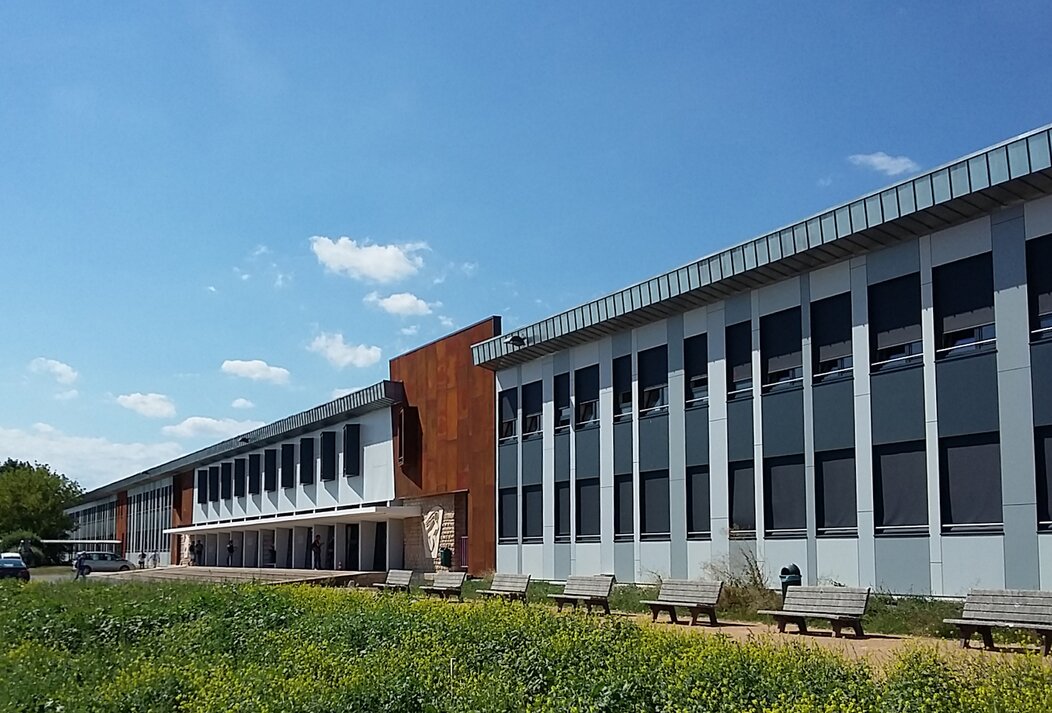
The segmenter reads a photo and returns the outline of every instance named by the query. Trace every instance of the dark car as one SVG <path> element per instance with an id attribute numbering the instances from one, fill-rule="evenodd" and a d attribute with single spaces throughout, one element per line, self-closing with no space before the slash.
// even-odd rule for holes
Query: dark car
<path id="1" fill-rule="evenodd" d="M 0 557 L 0 579 L 9 578 L 17 578 L 23 581 L 30 581 L 30 573 L 28 568 L 20 557 Z"/>

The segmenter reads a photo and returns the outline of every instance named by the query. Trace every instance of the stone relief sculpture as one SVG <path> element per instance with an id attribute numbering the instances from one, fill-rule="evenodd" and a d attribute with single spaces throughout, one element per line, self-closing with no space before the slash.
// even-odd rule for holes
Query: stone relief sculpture
<path id="1" fill-rule="evenodd" d="M 444 509 L 439 506 L 434 506 L 423 516 L 423 522 L 428 551 L 433 559 L 437 558 L 439 554 L 441 536 L 444 517 Z"/>

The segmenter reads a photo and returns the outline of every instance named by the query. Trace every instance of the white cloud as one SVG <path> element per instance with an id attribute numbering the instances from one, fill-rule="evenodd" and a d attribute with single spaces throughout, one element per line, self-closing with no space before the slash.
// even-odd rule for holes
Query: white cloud
<path id="1" fill-rule="evenodd" d="M 79 391 L 76 389 L 70 389 L 70 390 L 59 392 L 55 394 L 53 398 L 60 401 L 66 401 L 74 399 L 79 396 Z"/>
<path id="2" fill-rule="evenodd" d="M 831 186 L 833 181 L 831 177 L 823 177 L 818 179 L 817 186 L 821 188 L 825 188 Z"/>
<path id="3" fill-rule="evenodd" d="M 351 365 L 358 367 L 368 367 L 379 361 L 382 354 L 381 350 L 378 346 L 352 345 L 345 344 L 342 333 L 323 333 L 316 337 L 308 347 L 309 351 L 320 354 L 333 366 L 341 368 Z"/>
<path id="4" fill-rule="evenodd" d="M 407 327 L 404 327 L 399 330 L 400 334 L 407 336 L 415 336 L 418 332 L 418 325 L 412 325 Z"/>
<path id="5" fill-rule="evenodd" d="M 176 458 L 185 452 L 182 446 L 173 442 L 149 443 L 120 443 L 97 437 L 67 435 L 47 424 L 36 424 L 31 430 L 12 428 L 0 428 L 0 453 L 15 459 L 47 463 L 57 471 L 65 474 L 89 489 L 136 473 Z"/>
<path id="6" fill-rule="evenodd" d="M 208 437 L 218 439 L 226 439 L 263 426 L 264 422 L 251 420 L 217 419 L 209 417 L 195 416 L 187 418 L 178 424 L 163 427 L 162 432 L 167 435 L 182 438 Z"/>
<path id="7" fill-rule="evenodd" d="M 149 393 L 145 394 L 136 392 L 131 394 L 119 395 L 116 399 L 118 404 L 143 416 L 150 418 L 169 418 L 175 416 L 176 412 L 175 405 L 168 396 L 156 393 Z"/>
<path id="8" fill-rule="evenodd" d="M 281 288 L 287 285 L 292 279 L 292 275 L 287 273 L 277 272 L 274 279 L 274 288 Z"/>
<path id="9" fill-rule="evenodd" d="M 270 254 L 271 251 L 266 245 L 260 244 L 255 247 L 251 253 L 251 258 L 256 258 L 265 255 Z"/>
<path id="10" fill-rule="evenodd" d="M 440 303 L 430 304 L 411 293 L 405 292 L 392 294 L 386 297 L 380 297 L 378 293 L 372 291 L 362 300 L 367 304 L 371 304 L 379 307 L 390 314 L 405 316 L 421 316 L 431 314 L 433 307 L 440 306 Z"/>
<path id="11" fill-rule="evenodd" d="M 217 291 L 215 286 L 210 285 L 206 287 L 207 291 L 214 293 Z"/>
<path id="12" fill-rule="evenodd" d="M 329 271 L 361 280 L 368 280 L 383 283 L 393 282 L 416 274 L 425 263 L 419 253 L 427 249 L 427 244 L 421 242 L 398 245 L 394 244 L 378 245 L 364 241 L 360 244 L 354 239 L 342 237 L 334 241 L 327 237 L 315 236 L 310 239 L 312 250 L 321 264 Z"/>
<path id="13" fill-rule="evenodd" d="M 450 328 L 454 326 L 454 321 L 449 317 L 443 315 L 438 318 L 440 323 L 443 327 Z"/>
<path id="14" fill-rule="evenodd" d="M 286 384 L 291 373 L 285 368 L 268 365 L 264 360 L 255 360 L 225 360 L 221 366 L 222 372 L 232 375 L 250 379 L 256 381 L 267 381 L 278 384 Z"/>
<path id="15" fill-rule="evenodd" d="M 891 156 L 881 151 L 868 154 L 855 154 L 848 157 L 848 161 L 854 165 L 874 170 L 889 176 L 896 176 L 907 173 L 912 173 L 918 171 L 920 167 L 918 163 L 906 156 Z"/>
<path id="16" fill-rule="evenodd" d="M 362 387 L 355 387 L 351 388 L 336 388 L 331 391 L 330 398 L 333 400 L 337 399 L 341 397 L 355 392 L 361 390 Z"/>
<path id="17" fill-rule="evenodd" d="M 243 398 L 237 398 L 231 403 L 231 407 L 237 409 L 250 409 L 255 407 L 255 404 L 251 401 L 247 399 Z"/>
<path id="18" fill-rule="evenodd" d="M 34 373 L 51 375 L 58 383 L 65 384 L 72 384 L 78 379 L 78 372 L 69 365 L 57 360 L 41 357 L 37 357 L 29 363 L 29 370 Z"/>
<path id="19" fill-rule="evenodd" d="M 478 262 L 466 262 L 461 265 L 461 269 L 464 274 L 468 276 L 473 276 L 476 272 L 478 268 Z"/>

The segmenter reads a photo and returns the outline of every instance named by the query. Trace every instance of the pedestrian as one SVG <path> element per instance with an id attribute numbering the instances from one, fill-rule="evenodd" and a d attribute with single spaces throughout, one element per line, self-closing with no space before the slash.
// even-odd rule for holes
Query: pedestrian
<path id="1" fill-rule="evenodd" d="M 204 546 L 201 540 L 198 540 L 194 546 L 195 553 L 196 557 L 196 563 L 200 566 L 205 566 L 204 553 Z"/>
<path id="2" fill-rule="evenodd" d="M 316 535 L 311 545 L 312 555 L 312 563 L 313 569 L 317 570 L 321 569 L 321 563 L 322 541 L 320 535 Z"/>
<path id="3" fill-rule="evenodd" d="M 151 568 L 158 568 L 159 558 L 158 554 L 155 549 L 151 554 L 150 559 L 150 564 Z"/>
<path id="4" fill-rule="evenodd" d="M 233 558 L 235 547 L 232 539 L 228 539 L 228 544 L 227 542 L 226 549 L 227 555 L 226 564 L 228 567 L 232 566 Z"/>
<path id="5" fill-rule="evenodd" d="M 84 564 L 85 556 L 84 552 L 78 552 L 74 560 L 75 576 L 74 581 L 85 577 L 84 568 Z"/>
<path id="6" fill-rule="evenodd" d="M 18 550 L 20 556 L 24 563 L 28 566 L 31 564 L 31 547 L 26 539 L 21 539 L 19 543 Z"/>
<path id="7" fill-rule="evenodd" d="M 272 567 L 276 568 L 277 562 L 277 552 L 273 544 L 269 545 L 267 550 L 268 564 Z"/>
<path id="8" fill-rule="evenodd" d="M 146 555 L 144 551 L 140 551 L 138 558 L 138 569 L 145 569 L 146 561 Z"/>

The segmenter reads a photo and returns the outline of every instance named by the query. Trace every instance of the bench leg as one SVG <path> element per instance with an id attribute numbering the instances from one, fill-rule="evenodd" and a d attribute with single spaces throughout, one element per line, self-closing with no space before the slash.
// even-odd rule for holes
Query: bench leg
<path id="1" fill-rule="evenodd" d="M 992 638 L 991 627 L 979 627 L 979 632 L 983 640 L 984 646 L 987 650 L 994 650 L 994 644 Z"/>
<path id="2" fill-rule="evenodd" d="M 800 634 L 808 634 L 808 631 L 805 619 L 801 617 L 796 622 Z"/>
<path id="3" fill-rule="evenodd" d="M 777 629 L 778 633 L 784 633 L 786 628 L 787 620 L 784 618 L 780 617 L 776 619 L 777 623 Z"/>
<path id="4" fill-rule="evenodd" d="M 679 621 L 677 615 L 675 607 L 669 607 L 668 610 L 671 624 L 678 624 Z"/>
<path id="5" fill-rule="evenodd" d="M 862 624 L 860 620 L 853 623 L 853 627 L 855 634 L 856 638 L 864 638 L 864 634 Z"/>
<path id="6" fill-rule="evenodd" d="M 1043 631 L 1038 633 L 1042 636 L 1043 642 L 1043 655 L 1048 656 L 1052 650 L 1052 631 Z"/>
<path id="7" fill-rule="evenodd" d="M 608 602 L 604 601 L 602 604 L 605 614 L 609 615 L 611 612 L 610 607 Z"/>
<path id="8" fill-rule="evenodd" d="M 652 616 L 652 622 L 656 622 L 659 611 L 659 607 L 655 605 L 650 605 Z"/>
<path id="9" fill-rule="evenodd" d="M 700 613 L 700 609 L 696 608 L 691 608 L 691 619 L 690 626 L 695 626 L 697 623 L 697 619 Z"/>
<path id="10" fill-rule="evenodd" d="M 557 600 L 557 611 L 561 613 L 563 606 L 564 602 L 560 600 Z"/>
<path id="11" fill-rule="evenodd" d="M 841 633 L 842 623 L 838 621 L 831 621 L 832 635 L 833 638 L 841 638 Z"/>
<path id="12" fill-rule="evenodd" d="M 716 615 L 715 608 L 713 608 L 708 610 L 708 614 L 710 626 L 717 627 L 718 623 Z"/>
<path id="13" fill-rule="evenodd" d="M 965 649 L 969 648 L 970 639 L 976 628 L 970 625 L 958 624 L 961 636 L 960 643 L 960 648 Z"/>

